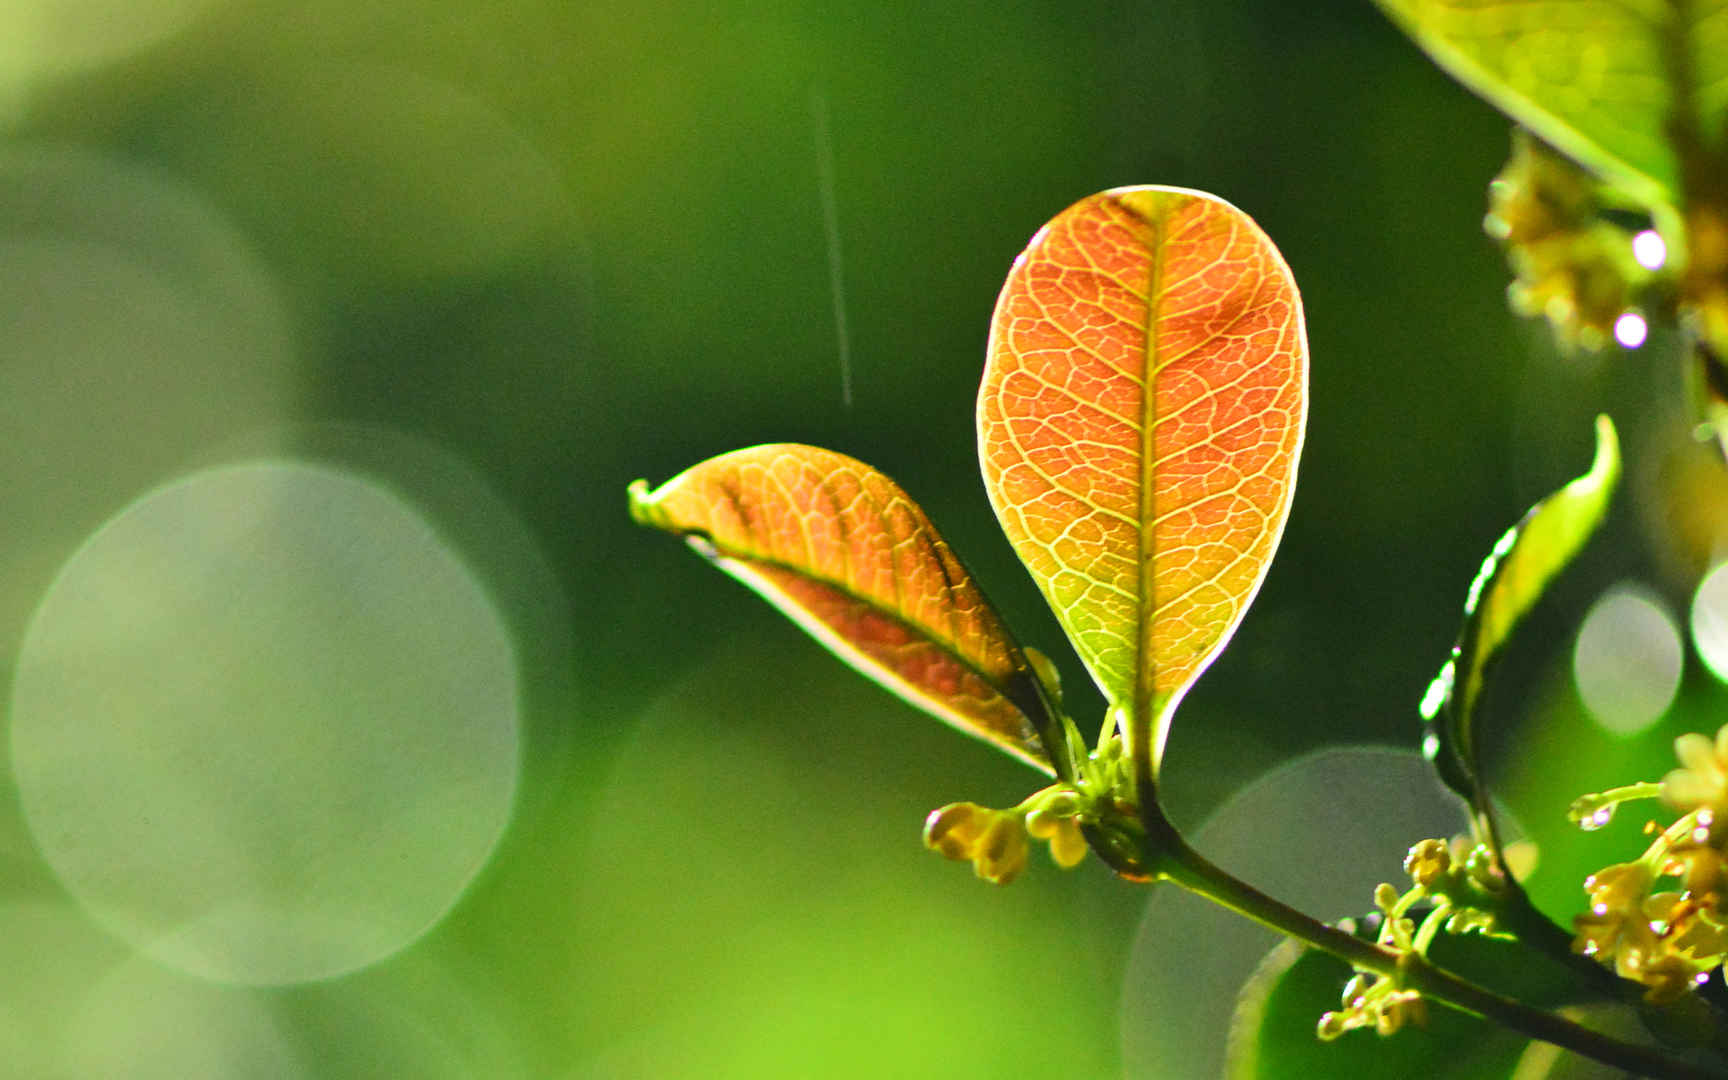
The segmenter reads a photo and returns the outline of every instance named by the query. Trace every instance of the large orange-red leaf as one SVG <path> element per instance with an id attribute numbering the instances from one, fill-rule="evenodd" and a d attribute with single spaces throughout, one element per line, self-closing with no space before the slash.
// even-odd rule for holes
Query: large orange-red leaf
<path id="1" fill-rule="evenodd" d="M 1002 525 L 1107 698 L 1127 713 L 1130 740 L 1145 739 L 1155 768 L 1175 704 L 1228 640 L 1257 590 L 1278 542 L 1290 504 L 1306 416 L 1307 350 L 1301 304 L 1293 278 L 1276 248 L 1250 218 L 1219 198 L 1179 188 L 1135 187 L 1102 192 L 1068 208 L 1039 231 L 1013 266 L 996 306 L 978 407 L 980 455 L 987 488 Z"/>
<path id="2" fill-rule="evenodd" d="M 742 449 L 699 463 L 650 493 L 642 480 L 631 486 L 631 512 L 639 522 L 688 537 L 697 550 L 769 601 L 852 666 L 910 702 L 1050 773 L 1052 767 L 1029 715 L 1053 725 L 1053 714 L 1026 656 L 922 510 L 889 478 L 853 458 L 810 446 L 779 444 Z"/>

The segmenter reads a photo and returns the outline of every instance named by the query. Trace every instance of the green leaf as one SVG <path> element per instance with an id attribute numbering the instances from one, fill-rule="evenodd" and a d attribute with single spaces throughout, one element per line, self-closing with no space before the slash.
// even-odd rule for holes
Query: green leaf
<path id="1" fill-rule="evenodd" d="M 1570 563 L 1603 519 L 1620 472 L 1618 441 L 1612 421 L 1604 414 L 1596 419 L 1596 452 L 1590 470 L 1532 507 L 1494 546 L 1471 585 L 1465 605 L 1465 618 L 1457 644 L 1423 699 L 1421 713 L 1427 728 L 1422 748 L 1445 782 L 1471 804 L 1481 824 L 1491 825 L 1491 810 L 1478 778 L 1475 720 L 1482 689 L 1494 661 L 1522 618 L 1531 610 L 1557 575 Z"/>
<path id="2" fill-rule="evenodd" d="M 1340 1008 L 1340 993 L 1353 972 L 1347 963 L 1287 940 L 1273 949 L 1241 992 L 1231 1027 L 1225 1073 L 1227 1080 L 1311 1080 L 1316 1077 L 1349 1077 L 1353 1080 L 1503 1080 L 1512 1075 L 1528 1044 L 1522 1037 L 1480 1019 L 1430 1004 L 1425 1025 L 1408 1024 L 1386 1038 L 1364 1029 L 1350 1032 L 1332 1042 L 1322 1042 L 1315 1032 L 1320 1015 Z M 1532 1004 L 1553 1005 L 1566 1001 L 1572 984 L 1566 972 L 1551 960 L 1514 943 L 1472 935 L 1438 937 L 1430 950 L 1435 962 L 1481 982 L 1483 974 L 1495 977 L 1498 989 Z"/>
<path id="3" fill-rule="evenodd" d="M 994 313 L 977 414 L 980 458 L 986 487 L 999 520 L 1104 695 L 1123 717 L 1130 746 L 1155 771 L 1174 707 L 1229 640 L 1266 574 L 1290 507 L 1307 410 L 1307 347 L 1301 302 L 1289 268 L 1264 232 L 1240 210 L 1211 195 L 1176 188 L 1132 187 L 1102 192 L 1069 207 L 1038 231 L 1009 272 Z"/>
<path id="4" fill-rule="evenodd" d="M 809 446 L 777 443 L 735 451 L 697 464 L 650 493 L 644 480 L 629 488 L 631 514 L 639 523 L 684 536 L 699 553 L 758 593 L 856 670 L 955 727 L 992 743 L 1040 770 L 1072 777 L 1065 733 L 1037 670 L 922 510 L 897 485 L 875 469 L 844 455 Z"/>
<path id="5" fill-rule="evenodd" d="M 1683 188 L 1683 154 L 1688 147 L 1720 153 L 1724 116 L 1728 114 L 1728 0 L 1377 0 L 1380 6 L 1447 72 L 1556 148 L 1593 169 L 1648 206 L 1676 201 Z"/>

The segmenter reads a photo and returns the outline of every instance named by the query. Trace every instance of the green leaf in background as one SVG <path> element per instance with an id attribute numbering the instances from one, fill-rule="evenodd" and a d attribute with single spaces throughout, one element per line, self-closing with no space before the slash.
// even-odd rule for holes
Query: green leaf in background
<path id="1" fill-rule="evenodd" d="M 1504 1080 L 1515 1073 L 1528 1044 L 1521 1036 L 1448 1008 L 1430 1006 L 1424 1024 L 1406 1024 L 1388 1038 L 1357 1030 L 1329 1043 L 1318 1038 L 1315 1027 L 1322 1013 L 1339 1008 L 1340 992 L 1352 973 L 1347 963 L 1287 940 L 1273 949 L 1240 993 L 1231 1029 L 1225 1073 L 1226 1080 L 1311 1080 L 1316 1077 L 1348 1076 L 1356 1080 Z M 1455 937 L 1443 935 L 1432 946 L 1435 958 L 1461 969 L 1522 979 L 1517 989 L 1530 1002 L 1552 1003 L 1569 980 L 1554 963 L 1511 942 L 1470 935 Z"/>
<path id="2" fill-rule="evenodd" d="M 1604 176 L 1646 205 L 1674 201 L 1682 189 L 1682 157 L 1688 141 L 1720 140 L 1728 98 L 1728 1 L 1716 0 L 1376 0 L 1389 16 L 1449 74 L 1549 143 Z"/>
<path id="3" fill-rule="evenodd" d="M 1516 627 L 1602 521 L 1620 472 L 1618 440 L 1612 421 L 1603 414 L 1596 420 L 1596 452 L 1589 471 L 1538 503 L 1494 545 L 1471 586 L 1465 605 L 1465 620 L 1456 646 L 1422 701 L 1421 712 L 1427 727 L 1422 748 L 1445 782 L 1469 802 L 1479 821 L 1492 837 L 1489 802 L 1478 780 L 1474 728 L 1476 709 L 1488 669 Z"/>
<path id="4" fill-rule="evenodd" d="M 1042 681 L 981 591 L 917 504 L 886 476 L 855 459 L 816 447 L 775 443 L 739 450 L 697 464 L 650 493 L 644 480 L 630 486 L 630 511 L 639 523 L 687 537 L 697 551 L 762 596 L 848 664 L 909 702 L 1048 773 L 1054 771 L 1037 727 L 1049 726 L 1045 741 L 1060 754 L 1066 746 Z"/>

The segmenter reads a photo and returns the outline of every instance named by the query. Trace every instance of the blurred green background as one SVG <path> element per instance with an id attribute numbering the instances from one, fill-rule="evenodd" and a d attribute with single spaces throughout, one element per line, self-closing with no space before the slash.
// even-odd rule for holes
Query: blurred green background
<path id="1" fill-rule="evenodd" d="M 918 498 L 1026 640 L 1057 657 L 1077 716 L 1097 716 L 1099 700 L 996 528 L 976 473 L 971 415 L 989 313 L 1007 265 L 1043 220 L 1093 190 L 1137 182 L 1203 187 L 1252 214 L 1282 248 L 1304 291 L 1313 356 L 1311 421 L 1300 486 L 1279 559 L 1233 645 L 1184 703 L 1165 758 L 1172 815 L 1192 826 L 1264 770 L 1308 750 L 1350 742 L 1414 746 L 1416 701 L 1452 641 L 1464 588 L 1499 531 L 1589 460 L 1592 414 L 1611 408 L 1628 445 L 1628 491 L 1606 533 L 1516 646 L 1494 704 L 1507 797 L 1546 851 L 1537 894 L 1568 918 L 1584 871 L 1629 856 L 1636 831 L 1568 834 L 1560 810 L 1581 791 L 1661 775 L 1674 731 L 1715 728 L 1721 697 L 1690 645 L 1691 596 L 1724 530 L 1720 476 L 1686 437 L 1668 336 L 1634 353 L 1568 356 L 1506 310 L 1502 258 L 1480 231 L 1484 188 L 1507 152 L 1507 124 L 1444 77 L 1362 2 L 876 4 L 371 0 L 3 0 L 0 30 L 0 520 L 7 522 L 0 628 L 11 678 L 6 809 L 0 813 L 0 1074 L 24 1077 L 1166 1076 L 1136 1050 L 1151 1018 L 1122 1003 L 1146 895 L 1089 863 L 994 890 L 920 849 L 922 815 L 947 801 L 1018 801 L 1034 775 L 870 687 L 681 546 L 629 524 L 623 488 L 755 441 L 814 441 L 875 463 Z M 1573 680 L 1575 626 L 1601 595 L 1642 597 L 1603 616 L 1610 691 L 1636 699 L 1618 734 L 1594 721 Z M 1347 864 L 1354 852 L 1301 847 L 1273 810 L 1263 842 Z M 1389 812 L 1390 788 L 1360 798 L 1365 819 Z"/>

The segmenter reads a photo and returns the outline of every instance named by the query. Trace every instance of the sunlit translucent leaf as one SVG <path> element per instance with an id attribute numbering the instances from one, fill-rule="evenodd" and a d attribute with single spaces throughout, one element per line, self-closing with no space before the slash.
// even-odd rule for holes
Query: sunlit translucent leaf
<path id="1" fill-rule="evenodd" d="M 1589 471 L 1532 507 L 1494 546 L 1471 585 L 1465 608 L 1465 619 L 1458 643 L 1422 702 L 1421 712 L 1428 726 L 1423 751 L 1434 761 L 1441 777 L 1484 815 L 1489 812 L 1486 797 L 1478 788 L 1474 738 L 1475 712 L 1489 667 L 1518 624 L 1540 598 L 1556 575 L 1568 565 L 1604 517 L 1620 470 L 1618 440 L 1612 423 L 1606 415 L 1596 418 L 1596 452 Z"/>
<path id="2" fill-rule="evenodd" d="M 1040 230 L 1014 264 L 996 306 L 978 407 L 980 457 L 989 495 L 1003 527 L 1106 697 L 1130 716 L 1130 738 L 1148 737 L 1153 762 L 1160 756 L 1170 711 L 1227 641 L 1257 590 L 1278 542 L 1290 504 L 1306 415 L 1307 348 L 1300 300 L 1290 271 L 1268 238 L 1246 215 L 1214 196 L 1182 189 L 1141 187 L 1106 191 L 1071 206 Z"/>
<path id="3" fill-rule="evenodd" d="M 1682 164 L 1673 137 L 1704 140 L 1717 149 L 1728 108 L 1728 0 L 1567 0 L 1378 0 L 1381 6 L 1443 69 L 1551 144 L 1648 202 L 1674 199 L 1681 189 Z"/>
<path id="4" fill-rule="evenodd" d="M 1415 1076 L 1437 1080 L 1503 1080 L 1512 1074 L 1527 1046 L 1526 1040 L 1500 1027 L 1441 1006 L 1430 1005 L 1425 1025 L 1408 1024 L 1387 1038 L 1367 1029 L 1355 1030 L 1330 1043 L 1317 1039 L 1316 1024 L 1323 1013 L 1341 1008 L 1340 994 L 1352 972 L 1346 963 L 1288 940 L 1273 949 L 1239 995 L 1228 1046 L 1227 1080 L 1310 1080 L 1315 1077 L 1347 1076 L 1355 1080 L 1406 1080 Z M 1550 1006 L 1567 1002 L 1577 988 L 1565 970 L 1551 959 L 1512 942 L 1473 935 L 1440 935 L 1430 950 L 1435 963 L 1531 1004 Z"/>
<path id="5" fill-rule="evenodd" d="M 1034 669 L 961 564 L 918 506 L 892 481 L 867 465 L 838 453 L 807 446 L 778 443 L 735 451 L 698 464 L 651 492 L 642 480 L 630 486 L 631 515 L 640 523 L 688 537 L 695 549 L 773 604 L 850 665 L 910 702 L 1040 768 L 1053 771 L 1032 717 L 1048 726 L 1052 713 Z"/>

